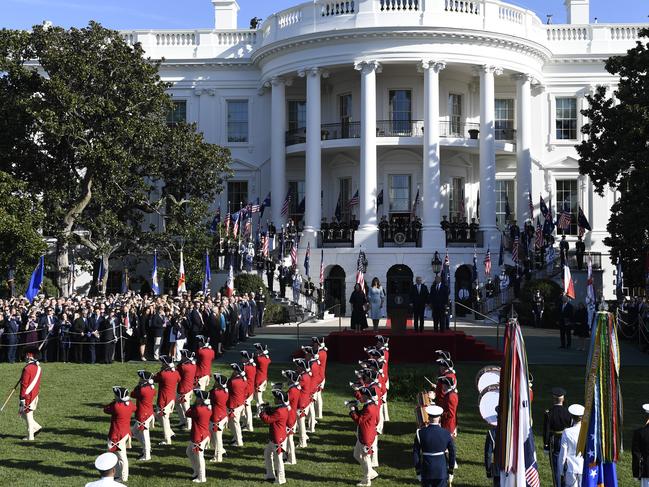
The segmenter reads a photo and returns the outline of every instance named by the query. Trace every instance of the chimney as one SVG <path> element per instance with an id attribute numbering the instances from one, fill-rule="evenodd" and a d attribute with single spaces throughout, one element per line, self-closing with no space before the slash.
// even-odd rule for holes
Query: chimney
<path id="1" fill-rule="evenodd" d="M 567 24 L 590 24 L 589 11 L 589 0 L 565 0 L 565 4 L 567 13 Z"/>
<path id="2" fill-rule="evenodd" d="M 211 0 L 214 7 L 215 17 L 215 30 L 230 30 L 237 29 L 237 20 L 238 12 L 240 8 L 236 0 Z"/>

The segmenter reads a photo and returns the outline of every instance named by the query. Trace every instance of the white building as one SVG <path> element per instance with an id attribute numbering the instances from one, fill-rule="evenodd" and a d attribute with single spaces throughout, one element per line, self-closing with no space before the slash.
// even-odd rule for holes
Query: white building
<path id="1" fill-rule="evenodd" d="M 575 144 L 580 143 L 586 95 L 600 84 L 615 90 L 617 80 L 604 70 L 605 59 L 633 47 L 642 25 L 591 23 L 588 0 L 565 0 L 569 24 L 545 24 L 534 12 L 496 0 L 312 0 L 269 16 L 256 30 L 237 29 L 237 0 L 213 0 L 216 26 L 213 30 L 136 31 L 122 32 L 128 43 L 140 42 L 149 56 L 163 59 L 161 78 L 174 84 L 170 91 L 177 105 L 174 117 L 196 122 L 208 141 L 231 148 L 236 172 L 219 202 L 222 210 L 272 194 L 272 219 L 279 228 L 282 203 L 289 187 L 294 191 L 290 212 L 305 224 L 301 254 L 310 240 L 312 251 L 311 272 L 316 281 L 320 257 L 318 233 L 322 217 L 332 220 L 338 200 L 342 202 L 342 219 L 353 213 L 360 223 L 350 246 L 324 249 L 326 272 L 348 296 L 354 283 L 357 257 L 361 244 L 369 259 L 368 277 L 378 276 L 383 283 L 391 266 L 402 263 L 429 282 L 433 279 L 431 259 L 436 249 L 443 257 L 446 246 L 441 217 L 465 213 L 470 220 L 479 210 L 478 266 L 482 274 L 482 259 L 488 247 L 496 265 L 501 237 L 496 223 L 504 220 L 506 194 L 512 214 L 521 226 L 529 217 L 528 194 L 532 192 L 536 219 L 541 195 L 555 213 L 565 200 L 575 214 L 581 205 L 593 229 L 585 237 L 587 249 L 600 254 L 606 297 L 613 295 L 613 272 L 603 240 L 614 194 L 597 197 L 588 178 L 579 175 Z M 423 222 L 421 242 L 414 246 L 381 246 L 378 227 L 381 216 L 409 215 L 416 195 L 420 198 L 417 211 Z M 474 243 L 448 246 L 452 268 L 472 262 Z M 360 203 L 349 212 L 345 205 L 358 189 Z M 577 230 L 574 223 L 569 234 L 573 251 Z M 295 215 L 304 197 L 304 214 Z M 480 130 L 476 139 L 469 136 L 469 129 Z M 383 194 L 383 204 L 376 206 L 379 194 Z"/>

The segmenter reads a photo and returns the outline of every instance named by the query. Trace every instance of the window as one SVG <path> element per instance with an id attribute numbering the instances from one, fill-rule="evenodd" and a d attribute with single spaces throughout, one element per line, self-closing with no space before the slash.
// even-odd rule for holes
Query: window
<path id="1" fill-rule="evenodd" d="M 167 113 L 167 117 L 166 121 L 168 126 L 173 126 L 182 123 L 186 122 L 187 118 L 187 102 L 184 100 L 179 100 L 177 101 L 173 101 L 173 108 Z"/>
<path id="2" fill-rule="evenodd" d="M 509 203 L 510 214 L 509 221 L 515 221 L 515 180 L 496 180 L 496 209 L 497 225 L 503 228 L 507 225 L 506 216 L 506 207 Z"/>
<path id="3" fill-rule="evenodd" d="M 288 188 L 291 192 L 291 198 L 289 208 L 289 217 L 296 223 L 302 222 L 305 210 L 305 185 L 304 181 L 289 181 Z"/>
<path id="4" fill-rule="evenodd" d="M 292 100 L 288 102 L 288 128 L 289 132 L 294 132 L 300 129 L 306 129 L 306 101 L 302 100 Z"/>
<path id="5" fill-rule="evenodd" d="M 248 142 L 248 100 L 227 100 L 227 141 L 233 143 L 244 143 Z"/>
<path id="6" fill-rule="evenodd" d="M 461 217 L 466 217 L 465 198 L 464 189 L 465 185 L 464 178 L 453 178 L 450 183 L 449 202 L 449 212 L 450 222 L 457 218 L 459 222 Z"/>
<path id="7" fill-rule="evenodd" d="M 227 192 L 229 202 L 230 212 L 238 211 L 241 207 L 246 205 L 248 202 L 248 181 L 228 181 Z"/>
<path id="8" fill-rule="evenodd" d="M 340 116 L 341 128 L 341 138 L 349 138 L 350 132 L 350 123 L 352 120 L 352 94 L 344 94 L 339 97 Z"/>
<path id="9" fill-rule="evenodd" d="M 459 137 L 463 137 L 462 122 L 462 95 L 456 94 L 449 94 L 449 135 Z"/>
<path id="10" fill-rule="evenodd" d="M 390 213 L 409 213 L 411 210 L 411 175 L 389 175 L 389 209 Z"/>
<path id="11" fill-rule="evenodd" d="M 338 199 L 336 207 L 335 218 L 339 218 L 341 222 L 345 222 L 349 223 L 351 219 L 351 208 L 348 207 L 348 203 L 352 197 L 351 190 L 351 178 L 339 178 L 339 192 Z"/>
<path id="12" fill-rule="evenodd" d="M 556 208 L 555 219 L 558 220 L 564 208 L 569 209 L 571 216 L 571 222 L 569 228 L 565 233 L 568 235 L 576 235 L 578 231 L 577 226 L 578 198 L 578 183 L 577 179 L 566 179 L 562 180 L 556 180 Z"/>
<path id="13" fill-rule="evenodd" d="M 514 129 L 514 99 L 495 99 L 495 140 L 515 140 Z"/>
<path id="14" fill-rule="evenodd" d="M 411 135 L 412 107 L 412 98 L 410 90 L 389 90 L 389 96 L 391 129 L 392 135 L 400 135 L 402 134 L 407 136 Z"/>
<path id="15" fill-rule="evenodd" d="M 577 140 L 577 98 L 556 98 L 556 112 L 555 116 L 556 134 L 556 140 Z"/>

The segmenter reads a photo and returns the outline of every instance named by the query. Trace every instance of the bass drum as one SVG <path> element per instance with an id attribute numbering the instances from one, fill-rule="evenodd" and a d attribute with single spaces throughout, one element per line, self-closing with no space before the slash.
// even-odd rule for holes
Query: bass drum
<path id="1" fill-rule="evenodd" d="M 501 370 L 499 366 L 486 366 L 480 370 L 476 376 L 476 386 L 479 393 L 480 393 L 490 385 L 499 385 L 500 379 L 500 370 Z"/>
<path id="2" fill-rule="evenodd" d="M 498 414 L 497 415 L 496 409 L 499 403 L 499 384 L 494 384 L 487 387 L 481 392 L 479 400 L 479 411 L 482 418 L 491 426 L 496 426 Z"/>

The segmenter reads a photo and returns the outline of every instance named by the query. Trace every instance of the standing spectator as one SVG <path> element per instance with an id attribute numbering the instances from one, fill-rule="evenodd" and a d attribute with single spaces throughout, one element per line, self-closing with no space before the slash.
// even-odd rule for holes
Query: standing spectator
<path id="1" fill-rule="evenodd" d="M 431 287 L 429 295 L 430 304 L 432 309 L 432 314 L 435 332 L 439 330 L 443 332 L 448 330 L 447 310 L 449 295 L 449 291 L 446 285 L 441 282 L 441 277 L 436 274 L 434 283 Z"/>
<path id="2" fill-rule="evenodd" d="M 70 351 L 72 338 L 70 333 L 72 328 L 72 323 L 69 321 L 67 313 L 63 313 L 59 321 L 58 330 L 58 338 L 60 350 L 59 360 L 63 361 L 65 363 L 69 362 L 69 353 Z"/>
<path id="3" fill-rule="evenodd" d="M 198 302 L 195 301 L 192 305 L 189 317 L 188 349 L 196 353 L 198 346 L 196 337 L 203 334 L 204 328 L 204 320 L 199 308 Z"/>
<path id="4" fill-rule="evenodd" d="M 72 326 L 72 341 L 74 344 L 72 347 L 72 360 L 76 363 L 83 363 L 83 337 L 88 324 L 87 309 L 82 307 L 80 313 L 74 320 Z"/>
<path id="5" fill-rule="evenodd" d="M 378 278 L 374 277 L 372 280 L 371 286 L 368 292 L 368 299 L 370 307 L 370 317 L 373 323 L 373 329 L 376 333 L 379 327 L 379 323 L 382 313 L 385 297 L 385 291 L 381 286 Z"/>
<path id="6" fill-rule="evenodd" d="M 298 304 L 300 298 L 300 294 L 302 285 L 302 280 L 301 276 L 296 268 L 293 274 L 292 279 L 292 287 L 293 299 L 294 303 Z"/>
<path id="7" fill-rule="evenodd" d="M 350 325 L 353 330 L 358 331 L 367 328 L 367 323 L 366 314 L 368 303 L 365 294 L 361 289 L 360 283 L 356 283 L 353 291 L 348 302 L 352 305 L 352 311 Z"/>
<path id="8" fill-rule="evenodd" d="M 146 347 L 148 339 L 148 332 L 150 328 L 152 312 L 151 307 L 145 307 L 140 315 L 137 319 L 138 326 L 137 327 L 137 334 L 136 332 L 138 347 L 139 357 L 141 361 L 146 361 Z"/>
<path id="9" fill-rule="evenodd" d="M 410 293 L 410 306 L 413 314 L 414 326 L 415 331 L 423 332 L 424 328 L 424 312 L 429 299 L 429 295 L 428 290 L 425 284 L 423 284 L 421 276 L 417 276 L 414 286 L 412 286 Z"/>
<path id="10" fill-rule="evenodd" d="M 54 333 L 55 328 L 58 323 L 58 318 L 54 314 L 53 308 L 48 307 L 45 314 L 40 317 L 39 324 L 39 338 L 42 342 L 41 351 L 42 362 L 46 364 L 48 360 L 54 360 L 58 347 Z"/>
<path id="11" fill-rule="evenodd" d="M 170 331 L 170 355 L 173 356 L 176 361 L 180 361 L 182 352 L 185 348 L 187 340 L 188 322 L 186 307 L 181 307 L 179 311 L 173 319 Z"/>
<path id="12" fill-rule="evenodd" d="M 256 336 L 254 332 L 257 325 L 258 312 L 257 308 L 257 304 L 255 300 L 255 293 L 251 291 L 249 302 L 251 318 L 249 323 L 248 332 L 248 336 L 252 337 Z"/>
<path id="13" fill-rule="evenodd" d="M 122 353 L 126 361 L 130 359 L 128 358 L 135 356 L 134 350 L 139 347 L 138 332 L 138 326 L 137 315 L 132 311 L 130 306 L 127 304 L 122 307 L 119 317 L 122 330 L 122 336 L 121 345 L 123 349 Z"/>
<path id="14" fill-rule="evenodd" d="M 159 360 L 163 334 L 166 327 L 166 318 L 164 309 L 161 305 L 156 308 L 156 312 L 151 319 L 150 329 L 153 339 L 153 357 L 155 360 Z"/>
<path id="15" fill-rule="evenodd" d="M 573 318 L 573 307 L 568 297 L 562 294 L 562 299 L 560 305 L 559 327 L 560 331 L 560 338 L 561 344 L 559 348 L 563 349 L 571 347 L 571 329 Z"/>
<path id="16" fill-rule="evenodd" d="M 88 318 L 87 327 L 85 331 L 85 336 L 88 343 L 89 363 L 94 364 L 96 363 L 96 345 L 100 338 L 99 331 L 99 315 L 100 309 L 98 305 L 95 305 L 93 311 Z"/>
<path id="17" fill-rule="evenodd" d="M 16 354 L 19 336 L 21 322 L 20 317 L 17 313 L 15 308 L 12 307 L 9 314 L 5 320 L 4 325 L 4 336 L 6 337 L 7 351 L 7 359 L 9 363 L 15 363 L 16 359 Z"/>
<path id="18" fill-rule="evenodd" d="M 544 300 L 541 294 L 540 290 L 537 289 L 533 298 L 532 303 L 532 310 L 534 325 L 535 328 L 540 328 L 542 325 L 542 318 L 544 310 Z"/>
<path id="19" fill-rule="evenodd" d="M 102 340 L 104 343 L 104 363 L 108 364 L 112 364 L 114 359 L 116 344 L 116 342 L 119 337 L 118 332 L 119 325 L 118 320 L 113 309 L 109 309 L 107 313 L 103 316 L 100 327 Z"/>

